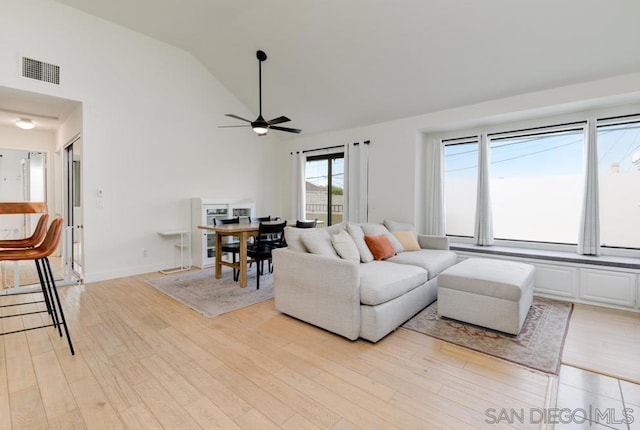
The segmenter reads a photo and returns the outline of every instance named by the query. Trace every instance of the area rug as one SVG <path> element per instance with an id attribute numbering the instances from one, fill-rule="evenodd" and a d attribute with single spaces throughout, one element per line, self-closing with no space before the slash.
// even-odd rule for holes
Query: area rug
<path id="1" fill-rule="evenodd" d="M 467 348 L 551 374 L 558 374 L 560 366 L 563 345 L 567 333 L 569 319 L 574 305 L 570 303 L 535 297 L 520 334 L 516 336 L 438 316 L 437 311 L 437 301 L 430 305 L 407 322 L 402 327 L 415 331 Z"/>
<path id="2" fill-rule="evenodd" d="M 248 273 L 248 286 L 241 289 L 238 282 L 233 281 L 233 274 L 231 269 L 224 269 L 222 279 L 215 279 L 213 268 L 197 271 L 184 273 L 176 275 L 169 275 L 146 282 L 155 288 L 207 317 L 212 317 L 239 309 L 257 303 L 273 298 L 273 275 L 266 273 L 260 277 L 260 289 L 256 290 L 256 277 L 255 264 Z"/>

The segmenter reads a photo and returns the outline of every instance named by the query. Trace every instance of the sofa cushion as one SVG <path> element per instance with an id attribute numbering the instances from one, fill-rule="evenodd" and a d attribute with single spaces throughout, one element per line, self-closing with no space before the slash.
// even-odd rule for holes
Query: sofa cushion
<path id="1" fill-rule="evenodd" d="M 400 243 L 404 250 L 405 251 L 417 251 L 421 249 L 419 244 L 417 238 L 416 234 L 412 231 L 408 230 L 402 231 L 393 231 L 392 233 Z"/>
<path id="2" fill-rule="evenodd" d="M 449 267 L 457 263 L 457 255 L 452 251 L 432 250 L 423 249 L 419 251 L 410 251 L 399 254 L 387 260 L 389 262 L 405 265 L 410 265 L 420 267 L 427 271 L 429 275 L 429 279 L 432 279 Z"/>
<path id="3" fill-rule="evenodd" d="M 305 231 L 305 229 L 300 229 L 295 227 L 287 226 L 284 230 L 285 240 L 288 248 L 293 251 L 306 253 L 308 250 L 302 242 L 301 237 L 301 233 Z"/>
<path id="4" fill-rule="evenodd" d="M 384 235 L 387 237 L 398 253 L 403 252 L 404 250 L 399 242 L 384 225 L 376 223 L 364 223 L 360 225 L 365 235 L 373 236 Z"/>
<path id="5" fill-rule="evenodd" d="M 525 263 L 485 258 L 469 258 L 443 272 L 439 280 L 440 287 L 471 293 L 483 296 L 493 297 L 505 300 L 518 302 L 526 291 L 532 287 L 535 274 L 534 266 Z"/>
<path id="6" fill-rule="evenodd" d="M 330 235 L 332 236 L 342 231 L 346 231 L 347 225 L 347 223 L 343 222 L 344 223 L 334 224 L 333 225 L 326 227 L 326 228 Z"/>
<path id="7" fill-rule="evenodd" d="M 375 261 L 368 264 L 362 264 L 359 266 L 360 276 L 360 300 L 361 304 L 373 306 L 383 303 L 396 298 L 424 284 L 428 279 L 428 273 L 424 270 L 415 266 L 390 263 L 387 261 Z"/>
<path id="8" fill-rule="evenodd" d="M 415 234 L 416 233 L 415 228 L 412 224 L 394 221 L 392 220 L 385 219 L 383 222 L 384 226 L 391 232 L 402 231 L 411 231 Z"/>
<path id="9" fill-rule="evenodd" d="M 360 254 L 360 261 L 363 263 L 367 263 L 372 262 L 374 258 L 366 243 L 364 239 L 364 233 L 360 225 L 352 223 L 347 223 L 347 230 L 357 247 Z"/>
<path id="10" fill-rule="evenodd" d="M 355 243 L 347 231 L 341 230 L 340 232 L 331 236 L 331 240 L 334 248 L 339 256 L 343 259 L 360 263 L 360 255 Z"/>
<path id="11" fill-rule="evenodd" d="M 374 257 L 375 260 L 383 260 L 392 257 L 396 254 L 396 250 L 389 240 L 385 235 L 371 236 L 365 234 L 364 238 L 366 243 Z"/>
<path id="12" fill-rule="evenodd" d="M 326 228 L 317 228 L 315 229 L 303 229 L 307 231 L 301 232 L 301 241 L 310 253 L 331 257 L 339 258 L 332 244 L 330 235 Z"/>

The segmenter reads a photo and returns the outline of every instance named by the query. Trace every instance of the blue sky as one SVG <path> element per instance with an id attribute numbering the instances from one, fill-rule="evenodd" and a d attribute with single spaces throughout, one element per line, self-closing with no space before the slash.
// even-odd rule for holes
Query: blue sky
<path id="1" fill-rule="evenodd" d="M 535 136 L 498 140 L 491 142 L 491 177 L 520 177 L 531 176 L 580 175 L 582 171 L 583 155 L 583 132 L 568 132 L 559 135 L 549 136 Z M 620 170 L 625 172 L 636 168 L 631 163 L 632 155 L 640 150 L 640 123 L 619 126 L 603 127 L 598 130 L 598 155 L 601 171 L 609 171 L 611 163 L 620 163 Z M 465 179 L 475 179 L 477 175 L 477 144 L 459 144 L 445 147 L 445 171 L 448 179 L 460 180 Z"/>
<path id="2" fill-rule="evenodd" d="M 305 169 L 305 174 L 307 181 L 320 186 L 326 186 L 328 182 L 327 179 L 327 160 L 316 160 L 312 161 L 307 161 Z M 336 186 L 344 188 L 344 158 L 333 159 L 334 164 L 332 168 L 333 178 L 333 186 Z"/>

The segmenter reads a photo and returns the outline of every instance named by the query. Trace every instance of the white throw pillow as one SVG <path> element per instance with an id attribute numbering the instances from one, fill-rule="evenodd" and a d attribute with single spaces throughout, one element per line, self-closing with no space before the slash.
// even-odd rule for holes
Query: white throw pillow
<path id="1" fill-rule="evenodd" d="M 337 253 L 342 259 L 359 263 L 360 261 L 360 254 L 356 245 L 352 238 L 347 231 L 341 230 L 340 232 L 331 236 L 331 239 L 333 246 Z"/>
<path id="2" fill-rule="evenodd" d="M 288 226 L 284 230 L 285 240 L 289 249 L 293 251 L 307 253 L 308 251 L 301 239 L 301 233 L 305 230 L 297 228 Z"/>
<path id="3" fill-rule="evenodd" d="M 364 233 L 362 229 L 359 224 L 347 223 L 347 231 L 353 240 L 359 252 L 360 256 L 360 261 L 363 263 L 368 263 L 373 261 L 374 259 L 373 255 L 369 249 L 364 239 Z"/>
<path id="4" fill-rule="evenodd" d="M 302 242 L 310 253 L 330 257 L 339 258 L 333 246 L 330 235 L 326 228 L 316 228 L 314 229 L 304 229 L 305 231 L 300 234 Z"/>
<path id="5" fill-rule="evenodd" d="M 375 223 L 366 223 L 361 225 L 363 231 L 365 235 L 375 236 L 382 235 L 386 236 L 394 247 L 397 253 L 403 252 L 404 249 L 398 240 L 393 235 L 384 225 Z"/>

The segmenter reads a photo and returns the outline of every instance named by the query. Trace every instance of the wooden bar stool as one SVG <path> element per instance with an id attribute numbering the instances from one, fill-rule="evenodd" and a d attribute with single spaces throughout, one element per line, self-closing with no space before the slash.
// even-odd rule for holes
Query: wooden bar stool
<path id="1" fill-rule="evenodd" d="M 32 248 L 40 244 L 44 238 L 47 231 L 47 223 L 49 218 L 49 214 L 42 214 L 39 219 L 33 234 L 29 237 L 21 239 L 16 239 L 0 240 L 0 248 L 3 249 L 9 248 L 13 249 L 18 248 Z"/>
<path id="2" fill-rule="evenodd" d="M 49 214 L 43 214 L 39 219 L 35 229 L 33 233 L 30 237 L 21 239 L 0 240 L 0 249 L 11 249 L 32 248 L 40 244 L 44 238 L 47 232 L 47 222 L 49 218 Z M 44 298 L 47 308 L 48 313 L 53 317 L 51 303 L 48 295 L 45 290 L 43 290 Z M 36 261 L 36 268 L 41 286 L 44 285 L 42 272 L 39 264 Z"/>
<path id="3" fill-rule="evenodd" d="M 6 318 L 47 312 L 51 312 L 52 324 L 38 326 L 4 333 L 0 333 L 2 335 L 48 327 L 57 327 L 60 337 L 62 337 L 61 325 L 64 327 L 65 332 L 71 353 L 75 354 L 61 304 L 48 258 L 56 249 L 60 240 L 63 223 L 62 218 L 56 218 L 52 222 L 41 244 L 36 247 L 19 249 L 8 249 L 0 250 L 0 261 L 13 261 L 34 260 L 37 268 L 44 297 L 43 301 L 6 305 L 6 307 L 43 302 L 47 304 L 47 311 L 25 312 L 1 317 Z"/>

